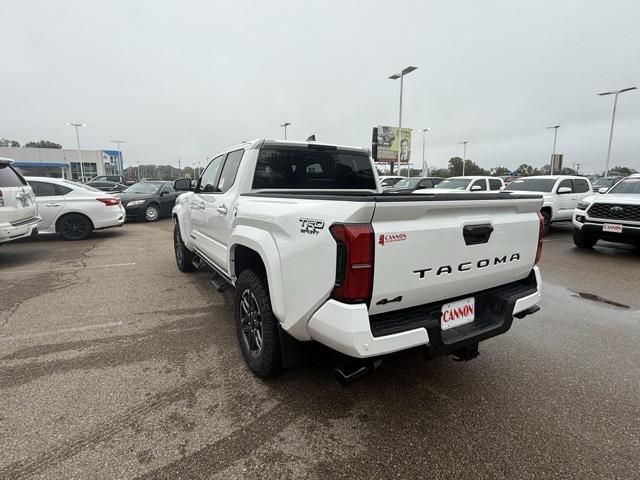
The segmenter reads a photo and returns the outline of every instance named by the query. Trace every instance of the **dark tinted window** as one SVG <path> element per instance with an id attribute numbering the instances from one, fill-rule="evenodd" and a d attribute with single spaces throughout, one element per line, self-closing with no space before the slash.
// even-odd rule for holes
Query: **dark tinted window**
<path id="1" fill-rule="evenodd" d="M 23 186 L 27 184 L 17 172 L 13 170 L 13 168 L 5 164 L 0 164 L 0 187 L 19 187 Z"/>
<path id="2" fill-rule="evenodd" d="M 574 192 L 577 193 L 583 193 L 588 192 L 590 191 L 589 186 L 586 180 L 582 179 L 574 179 L 573 182 Z"/>
<path id="3" fill-rule="evenodd" d="M 286 149 L 275 149 L 267 148 L 259 152 L 253 183 L 253 189 L 367 189 L 376 190 L 376 183 L 369 156 L 360 154 L 334 150 Z"/>
<path id="4" fill-rule="evenodd" d="M 224 155 L 220 155 L 212 160 L 207 167 L 200 178 L 196 191 L 202 193 L 212 193 L 216 192 L 216 183 L 218 175 L 225 157 Z"/>
<path id="5" fill-rule="evenodd" d="M 108 176 L 105 178 L 107 181 L 114 182 L 118 182 L 120 181 L 120 177 L 118 176 Z"/>
<path id="6" fill-rule="evenodd" d="M 572 181 L 568 179 L 564 179 L 566 180 L 562 180 L 558 186 L 558 188 L 556 191 L 556 192 L 561 188 L 566 187 L 570 188 L 573 193 L 573 188 Z"/>
<path id="7" fill-rule="evenodd" d="M 487 190 L 486 183 L 484 179 L 480 179 L 482 180 L 476 180 L 471 186 L 470 190 L 473 191 L 485 191 Z M 477 189 L 473 190 L 475 189 L 474 188 L 474 187 L 478 186 L 482 187 L 479 189 L 475 188 Z"/>
<path id="8" fill-rule="evenodd" d="M 499 190 L 502 188 L 502 184 L 500 180 L 496 179 L 489 179 L 489 184 L 490 190 Z"/>
<path id="9" fill-rule="evenodd" d="M 237 150 L 228 154 L 218 183 L 218 190 L 221 192 L 225 192 L 229 190 L 234 183 L 239 166 L 245 150 Z"/>
<path id="10" fill-rule="evenodd" d="M 427 188 L 431 188 L 433 186 L 431 180 L 422 180 L 420 183 L 418 188 L 423 189 Z"/>
<path id="11" fill-rule="evenodd" d="M 543 192 L 551 192 L 556 181 L 556 179 L 552 178 L 523 178 L 515 180 L 507 186 L 505 190 L 510 191 L 520 191 Z"/>
<path id="12" fill-rule="evenodd" d="M 172 185 L 173 184 L 165 184 L 163 188 L 164 193 L 165 192 L 174 193 L 175 191 Z"/>
<path id="13" fill-rule="evenodd" d="M 65 195 L 72 191 L 72 189 L 70 188 L 55 184 L 55 195 L 58 196 Z"/>
<path id="14" fill-rule="evenodd" d="M 47 196 L 55 196 L 56 194 L 55 185 L 50 183 L 33 181 L 29 183 L 33 190 L 36 197 Z"/>

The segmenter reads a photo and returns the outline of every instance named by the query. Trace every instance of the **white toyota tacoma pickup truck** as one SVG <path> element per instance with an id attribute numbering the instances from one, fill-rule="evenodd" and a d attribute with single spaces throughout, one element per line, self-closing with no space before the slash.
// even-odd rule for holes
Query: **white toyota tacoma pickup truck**
<path id="1" fill-rule="evenodd" d="M 450 353 L 457 360 L 469 360 L 478 356 L 478 342 L 509 331 L 514 316 L 520 318 L 539 310 L 541 279 L 537 264 L 542 244 L 541 196 L 537 195 L 514 195 L 507 193 L 385 194 L 379 185 L 368 149 L 307 142 L 258 140 L 231 147 L 214 158 L 194 185 L 189 178 L 174 181 L 175 190 L 190 192 L 179 197 L 173 210 L 175 257 L 180 271 L 192 271 L 203 261 L 216 272 L 211 281 L 221 289 L 235 287 L 235 326 L 241 350 L 248 367 L 258 376 L 268 376 L 287 366 L 302 342 L 316 341 L 353 358 L 351 368 L 339 369 L 335 374 L 346 384 L 386 354 L 412 348 L 423 348 L 427 359 Z"/>

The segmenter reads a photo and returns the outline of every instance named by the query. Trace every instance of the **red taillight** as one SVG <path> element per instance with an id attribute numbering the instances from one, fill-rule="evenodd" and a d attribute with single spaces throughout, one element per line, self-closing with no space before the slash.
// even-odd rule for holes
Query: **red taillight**
<path id="1" fill-rule="evenodd" d="M 535 259 L 535 264 L 538 264 L 541 257 L 543 243 L 544 231 L 544 219 L 542 215 L 538 211 L 539 223 L 539 234 L 538 238 L 537 249 Z"/>
<path id="2" fill-rule="evenodd" d="M 103 203 L 107 206 L 114 206 L 120 204 L 120 199 L 112 197 L 107 197 L 103 198 L 97 198 L 95 199 Z"/>
<path id="3" fill-rule="evenodd" d="M 369 302 L 372 292 L 374 257 L 374 236 L 372 226 L 368 224 L 335 224 L 330 227 L 330 231 L 337 244 L 336 279 L 335 286 L 331 295 L 334 299 L 348 303 Z"/>
<path id="4" fill-rule="evenodd" d="M 2 190 L 0 190 L 0 207 L 4 207 L 4 200 Z"/>

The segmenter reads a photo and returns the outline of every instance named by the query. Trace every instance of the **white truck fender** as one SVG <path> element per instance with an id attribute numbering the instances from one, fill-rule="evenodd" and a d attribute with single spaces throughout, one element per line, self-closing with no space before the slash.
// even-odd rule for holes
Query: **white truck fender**
<path id="1" fill-rule="evenodd" d="M 260 256 L 265 266 L 272 309 L 275 316 L 281 323 L 285 323 L 285 317 L 284 294 L 282 286 L 281 267 L 279 257 L 279 253 L 274 239 L 268 232 L 248 225 L 237 225 L 233 231 L 229 239 L 228 259 L 229 271 L 235 281 L 239 272 L 235 272 L 234 261 L 235 250 L 237 246 L 243 246 L 251 249 L 257 252 Z"/>

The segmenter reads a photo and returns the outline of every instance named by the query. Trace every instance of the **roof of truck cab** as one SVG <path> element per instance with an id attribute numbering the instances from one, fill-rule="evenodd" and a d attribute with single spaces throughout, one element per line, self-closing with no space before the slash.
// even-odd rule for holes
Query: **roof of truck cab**
<path id="1" fill-rule="evenodd" d="M 227 153 L 241 148 L 251 150 L 251 149 L 274 148 L 282 147 L 287 148 L 295 148 L 314 147 L 322 149 L 322 147 L 326 147 L 330 149 L 335 149 L 351 151 L 361 153 L 370 154 L 370 149 L 366 147 L 352 146 L 344 145 L 313 141 L 293 141 L 285 140 L 263 139 L 255 139 L 253 140 L 245 141 L 219 151 L 216 155 Z"/>
<path id="2" fill-rule="evenodd" d="M 14 160 L 9 158 L 4 157 L 0 157 L 0 164 L 10 164 L 14 163 Z"/>

